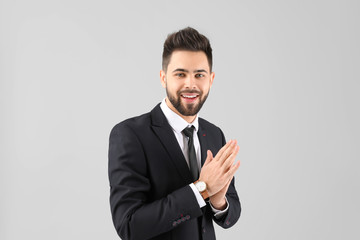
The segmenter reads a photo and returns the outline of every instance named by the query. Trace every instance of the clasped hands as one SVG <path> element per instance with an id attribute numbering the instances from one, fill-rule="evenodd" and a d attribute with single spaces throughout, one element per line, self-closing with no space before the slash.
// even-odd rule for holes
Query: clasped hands
<path id="1" fill-rule="evenodd" d="M 227 191 L 233 177 L 236 171 L 240 165 L 240 161 L 238 161 L 234 164 L 236 155 L 238 154 L 239 148 L 236 140 L 230 140 L 227 144 L 222 147 L 216 155 L 215 158 L 210 150 L 207 151 L 207 157 L 205 162 L 201 170 L 199 180 L 205 182 L 207 186 L 207 190 L 209 195 L 211 204 L 217 209 L 222 210 L 226 208 L 226 204 L 225 195 Z"/>

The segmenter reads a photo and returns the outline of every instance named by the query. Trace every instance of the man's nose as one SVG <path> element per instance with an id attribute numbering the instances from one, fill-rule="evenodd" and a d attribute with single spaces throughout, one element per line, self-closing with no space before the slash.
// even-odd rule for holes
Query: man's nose
<path id="1" fill-rule="evenodd" d="M 191 89 L 196 88 L 196 80 L 194 76 L 188 75 L 186 79 L 185 80 L 185 87 Z"/>

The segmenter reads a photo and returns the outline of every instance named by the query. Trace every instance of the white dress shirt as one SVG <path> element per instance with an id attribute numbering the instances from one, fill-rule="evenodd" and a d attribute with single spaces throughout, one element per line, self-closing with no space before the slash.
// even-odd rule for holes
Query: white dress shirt
<path id="1" fill-rule="evenodd" d="M 177 114 L 170 109 L 166 103 L 165 99 L 161 102 L 160 107 L 164 114 L 168 122 L 171 127 L 187 162 L 189 167 L 188 150 L 188 138 L 181 132 L 187 127 L 195 126 L 193 137 L 194 145 L 195 150 L 199 169 L 201 169 L 201 153 L 200 144 L 197 133 L 199 128 L 198 115 L 195 117 L 194 121 L 190 124 Z M 207 206 L 203 198 L 198 190 L 193 183 L 189 184 L 192 189 L 194 193 L 199 204 L 200 208 Z M 211 208 L 215 214 L 215 217 L 219 217 L 226 213 L 228 209 L 228 203 L 226 198 L 227 205 L 226 209 L 222 211 L 214 208 L 210 203 Z"/>

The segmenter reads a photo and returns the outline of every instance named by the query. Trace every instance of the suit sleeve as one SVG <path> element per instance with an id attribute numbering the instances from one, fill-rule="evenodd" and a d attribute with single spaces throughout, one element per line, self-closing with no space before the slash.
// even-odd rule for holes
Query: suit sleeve
<path id="1" fill-rule="evenodd" d="M 201 216 L 202 212 L 191 188 L 187 185 L 169 194 L 163 198 L 154 201 L 150 201 L 152 186 L 147 174 L 147 166 L 146 157 L 141 142 L 132 129 L 123 123 L 115 126 L 110 135 L 109 148 L 109 170 L 110 192 L 110 203 L 113 222 L 118 234 L 123 240 L 134 239 L 147 239 L 161 234 L 171 230 L 184 222 Z"/>
<path id="2" fill-rule="evenodd" d="M 224 228 L 229 228 L 233 226 L 238 220 L 240 216 L 241 212 L 241 206 L 237 192 L 235 188 L 235 176 L 232 180 L 227 192 L 226 195 L 229 205 L 228 211 L 222 216 L 218 218 L 213 217 L 213 220 L 220 226 Z M 226 145 L 226 141 L 224 135 L 221 130 L 220 131 L 222 135 L 222 141 L 223 141 L 222 145 Z"/>

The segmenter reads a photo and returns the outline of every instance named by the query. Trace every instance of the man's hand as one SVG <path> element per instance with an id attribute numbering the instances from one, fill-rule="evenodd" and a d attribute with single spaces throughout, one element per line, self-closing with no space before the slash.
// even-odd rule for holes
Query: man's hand
<path id="1" fill-rule="evenodd" d="M 231 178 L 226 185 L 226 186 L 217 193 L 210 197 L 210 200 L 211 204 L 215 209 L 222 210 L 226 209 L 227 205 L 227 203 L 225 197 L 227 191 L 230 184 L 232 180 Z"/>
<path id="2" fill-rule="evenodd" d="M 235 158 L 239 150 L 236 140 L 231 140 L 221 148 L 215 157 L 209 149 L 207 152 L 207 158 L 201 170 L 200 174 L 199 181 L 203 181 L 206 183 L 209 196 L 214 200 L 215 205 L 221 201 L 221 197 L 225 201 L 224 197 L 228 187 L 236 171 L 240 167 L 240 162 L 234 163 Z M 220 193 L 216 196 L 213 196 L 218 193 Z"/>

